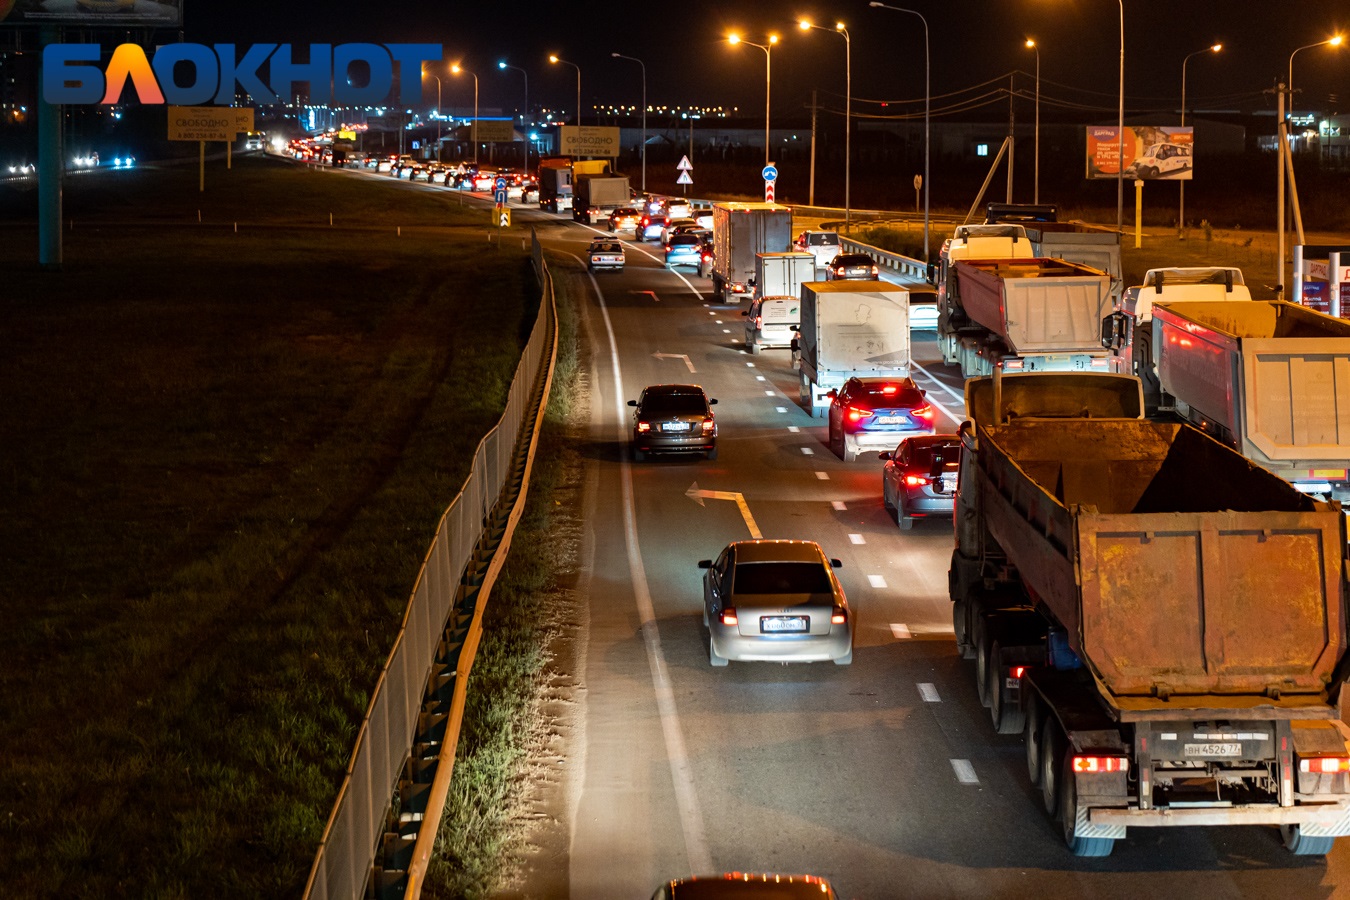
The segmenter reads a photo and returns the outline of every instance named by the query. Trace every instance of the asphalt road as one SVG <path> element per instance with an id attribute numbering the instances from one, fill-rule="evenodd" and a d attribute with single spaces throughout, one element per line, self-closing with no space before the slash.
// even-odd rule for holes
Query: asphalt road
<path id="1" fill-rule="evenodd" d="M 1020 736 L 996 736 L 974 692 L 972 666 L 954 653 L 946 580 L 953 535 L 948 520 L 920 521 L 912 532 L 900 532 L 881 504 L 880 461 L 873 454 L 846 465 L 825 446 L 825 424 L 801 409 L 787 351 L 744 352 L 741 305 L 711 305 L 707 280 L 664 271 L 651 244 L 629 244 L 626 271 L 588 276 L 578 262 L 595 231 L 515 204 L 514 222 L 538 224 L 545 247 L 575 261 L 591 365 L 582 591 L 585 600 L 574 716 L 553 777 L 564 785 L 567 858 L 542 860 L 549 897 L 642 899 L 668 878 L 717 871 L 808 873 L 828 876 L 844 898 L 1333 897 L 1350 893 L 1350 848 L 1344 840 L 1326 860 L 1295 858 L 1283 849 L 1275 828 L 1134 829 L 1106 859 L 1077 859 L 1067 852 L 1027 778 Z M 752 524 L 766 537 L 814 539 L 845 564 L 838 572 L 858 619 L 852 666 L 741 664 L 715 670 L 708 664 L 699 559 L 714 557 L 728 541 L 750 537 Z M 719 458 L 631 462 L 627 452 L 628 406 L 645 384 L 672 381 L 696 381 L 718 400 Z M 914 335 L 915 378 L 944 413 L 939 429 L 953 429 L 960 413 L 960 374 L 942 365 L 931 333 Z M 741 504 L 700 492 L 741 495 Z"/>

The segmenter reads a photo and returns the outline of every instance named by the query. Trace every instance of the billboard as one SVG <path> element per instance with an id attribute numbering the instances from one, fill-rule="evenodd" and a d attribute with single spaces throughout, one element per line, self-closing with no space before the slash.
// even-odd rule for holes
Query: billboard
<path id="1" fill-rule="evenodd" d="M 620 131 L 619 127 L 595 126 L 559 126 L 560 144 L 558 151 L 561 155 L 576 157 L 602 157 L 617 158 L 620 150 Z"/>
<path id="2" fill-rule="evenodd" d="M 479 118 L 477 122 L 476 136 L 478 141 L 490 143 L 495 142 L 509 143 L 516 140 L 516 132 L 512 120 L 506 119 L 487 119 Z"/>
<path id="3" fill-rule="evenodd" d="M 168 124 L 167 139 L 177 141 L 216 141 L 233 142 L 238 133 L 254 131 L 254 109 L 247 108 L 210 106 L 206 107 L 191 107 L 169 106 L 168 111 Z"/>
<path id="4" fill-rule="evenodd" d="M 1123 148 L 1125 157 L 1124 177 L 1133 180 L 1192 180 L 1193 127 L 1126 126 L 1124 130 Z M 1086 178 L 1091 179 L 1116 179 L 1120 171 L 1120 143 L 1116 126 L 1089 126 L 1087 130 L 1086 151 Z"/>
<path id="5" fill-rule="evenodd" d="M 182 26 L 182 0 L 0 0 L 0 25 L 67 24 L 83 26 L 150 26 L 178 28 Z"/>

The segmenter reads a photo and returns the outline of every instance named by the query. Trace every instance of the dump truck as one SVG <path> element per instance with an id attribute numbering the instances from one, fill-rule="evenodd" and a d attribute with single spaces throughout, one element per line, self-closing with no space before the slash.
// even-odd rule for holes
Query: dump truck
<path id="1" fill-rule="evenodd" d="M 1034 258 L 1026 259 L 975 259 L 955 261 L 948 269 L 945 285 L 939 289 L 938 336 L 945 363 L 959 364 L 965 377 L 991 374 L 995 368 L 1014 371 L 1108 370 L 1111 354 L 1101 345 L 1101 321 L 1112 310 L 1111 279 L 1105 272 L 1080 264 L 1055 259 Z"/>
<path id="2" fill-rule="evenodd" d="M 752 297 L 785 296 L 799 298 L 802 283 L 816 280 L 815 269 L 815 258 L 811 253 L 799 251 L 756 253 Z"/>
<path id="3" fill-rule="evenodd" d="M 1189 424 L 1142 419 L 1142 390 L 1134 376 L 1110 373 L 1039 373 L 968 380 L 956 503 L 956 545 L 948 578 L 958 649 L 974 664 L 977 692 L 999 734 L 1023 734 L 1028 775 L 1072 854 L 1104 857 L 1131 827 L 1278 825 L 1286 846 L 1296 854 L 1325 855 L 1336 837 L 1350 834 L 1350 731 L 1340 713 L 1346 676 L 1345 519 L 1338 506 L 1310 497 Z"/>
<path id="4" fill-rule="evenodd" d="M 798 346 L 801 404 L 815 416 L 822 416 L 830 403 L 829 392 L 842 386 L 847 379 L 855 376 L 908 378 L 910 367 L 910 335 L 908 319 L 908 289 L 885 282 L 867 281 L 831 281 L 802 283 Z"/>
<path id="5" fill-rule="evenodd" d="M 1152 321 L 1159 382 L 1163 396 L 1171 398 L 1175 413 L 1306 492 L 1350 502 L 1350 322 L 1283 301 L 1250 300 L 1225 302 L 1165 302 L 1152 305 Z"/>
<path id="6" fill-rule="evenodd" d="M 1041 205 L 989 203 L 986 210 L 986 224 L 1021 224 L 1031 247 L 1031 256 L 1060 259 L 1090 266 L 1111 275 L 1113 296 L 1119 300 L 1123 287 L 1121 261 L 1120 232 L 1092 226 L 1079 222 L 1059 222 L 1057 206 L 1050 204 Z"/>
<path id="7" fill-rule="evenodd" d="M 631 203 L 629 179 L 626 175 L 578 173 L 573 172 L 573 216 L 576 221 L 591 225 L 607 221 L 612 212 Z"/>
<path id="8" fill-rule="evenodd" d="M 792 213 L 791 208 L 772 203 L 718 203 L 713 206 L 713 256 L 712 277 L 714 302 L 723 303 L 729 295 L 749 296 L 749 283 L 755 274 L 757 254 L 790 251 L 792 240 Z"/>
<path id="9" fill-rule="evenodd" d="M 1153 350 L 1152 308 L 1155 303 L 1180 301 L 1193 302 L 1219 302 L 1248 301 L 1252 299 L 1240 269 L 1231 267 L 1175 267 L 1151 269 L 1146 272 L 1143 284 L 1126 289 L 1109 317 L 1103 322 L 1102 343 L 1112 354 L 1111 371 L 1130 373 L 1139 377 L 1143 385 L 1146 414 L 1152 415 L 1165 406 L 1170 408 L 1171 401 L 1162 397 Z"/>

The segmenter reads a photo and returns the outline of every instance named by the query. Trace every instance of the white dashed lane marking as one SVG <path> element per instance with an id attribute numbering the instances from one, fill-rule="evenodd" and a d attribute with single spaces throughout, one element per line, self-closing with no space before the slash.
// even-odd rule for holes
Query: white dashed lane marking
<path id="1" fill-rule="evenodd" d="M 871 587 L 879 589 L 885 589 L 887 584 L 883 576 L 879 575 L 869 575 L 868 580 Z"/>
<path id="2" fill-rule="evenodd" d="M 815 451 L 811 448 L 807 447 L 803 447 L 798 449 L 800 449 L 803 455 L 813 455 Z"/>
<path id="3" fill-rule="evenodd" d="M 845 511 L 847 507 L 844 501 L 831 501 L 832 508 L 837 511 Z"/>
<path id="4" fill-rule="evenodd" d="M 917 685 L 920 695 L 925 702 L 934 703 L 941 702 L 935 685 L 931 683 L 918 683 Z"/>
<path id="5" fill-rule="evenodd" d="M 969 760 L 961 759 L 951 759 L 950 761 L 958 781 L 963 784 L 978 784 L 979 780 Z"/>
<path id="6" fill-rule="evenodd" d="M 822 481 L 829 480 L 829 476 L 827 472 L 821 471 L 816 471 L 815 475 L 817 479 Z"/>
<path id="7" fill-rule="evenodd" d="M 895 638 L 903 640 L 912 638 L 912 634 L 907 625 L 894 623 L 889 626 Z"/>
<path id="8" fill-rule="evenodd" d="M 866 543 L 864 536 L 859 533 L 850 533 L 848 536 L 852 544 L 858 545 L 862 545 Z"/>

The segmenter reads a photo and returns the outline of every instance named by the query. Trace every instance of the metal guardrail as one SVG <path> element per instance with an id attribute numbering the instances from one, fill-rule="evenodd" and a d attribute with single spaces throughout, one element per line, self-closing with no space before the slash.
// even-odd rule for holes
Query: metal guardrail
<path id="1" fill-rule="evenodd" d="M 841 235 L 840 240 L 841 248 L 857 253 L 865 253 L 873 258 L 878 265 L 890 269 L 895 274 L 927 280 L 927 267 L 924 262 L 863 243 Z"/>
<path id="2" fill-rule="evenodd" d="M 392 650 L 375 688 L 344 778 L 313 863 L 304 894 L 305 900 L 357 900 L 366 893 L 381 846 L 385 841 L 391 800 L 407 771 L 415 736 L 426 733 L 428 714 L 423 701 L 430 681 L 449 680 L 462 717 L 464 686 L 476 647 L 485 590 L 475 595 L 471 623 L 458 622 L 463 610 L 465 572 L 484 561 L 474 558 L 484 542 L 509 548 L 509 532 L 504 541 L 493 515 L 505 488 L 529 470 L 517 463 L 522 425 L 538 414 L 538 384 L 546 364 L 550 371 L 556 343 L 551 285 L 537 236 L 533 235 L 533 258 L 543 294 L 540 311 L 511 383 L 504 413 L 476 450 L 470 475 L 443 515 L 420 570 Z M 400 821 L 420 824 L 433 791 L 421 784 L 415 801 L 402 810 Z M 444 721 L 441 744 L 458 735 L 458 716 L 435 713 Z M 447 627 L 456 630 L 457 643 L 449 648 L 451 676 L 444 675 Z M 453 745 L 433 751 L 443 760 L 447 749 L 453 762 Z M 432 689 L 442 693 L 448 684 L 438 683 Z M 509 529 L 520 514 L 513 509 Z M 500 567 L 499 554 L 493 554 L 493 565 Z"/>

